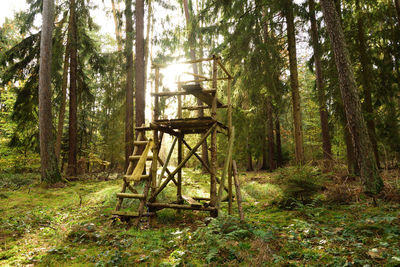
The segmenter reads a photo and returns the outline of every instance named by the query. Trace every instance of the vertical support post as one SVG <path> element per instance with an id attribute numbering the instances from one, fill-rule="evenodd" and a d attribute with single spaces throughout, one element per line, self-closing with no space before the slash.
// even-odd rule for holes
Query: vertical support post
<path id="1" fill-rule="evenodd" d="M 228 108 L 227 112 L 228 120 L 228 126 L 229 142 L 232 137 L 232 114 L 231 93 L 231 79 L 228 79 L 227 84 L 227 100 Z M 232 213 L 232 158 L 229 159 L 228 176 L 228 214 L 231 215 Z"/>
<path id="2" fill-rule="evenodd" d="M 217 130 L 215 126 L 211 134 L 211 166 L 210 189 L 210 206 L 215 207 L 217 203 L 217 188 L 216 184 L 217 168 Z M 211 118 L 216 121 L 217 120 L 216 116 L 217 106 L 217 92 L 216 94 L 217 86 L 217 60 L 216 56 L 213 56 L 212 77 L 212 89 L 216 91 L 213 94 L 213 98 L 211 112 Z M 218 214 L 213 213 L 212 216 L 217 216 Z"/>
<path id="3" fill-rule="evenodd" d="M 177 199 L 178 203 L 182 203 L 182 169 L 181 167 L 178 171 L 177 176 Z M 178 138 L 178 156 L 177 154 L 178 165 L 181 164 L 183 156 L 182 138 L 184 138 L 184 135 L 180 135 Z M 178 119 L 182 119 L 182 96 L 178 95 Z M 181 91 L 181 85 L 182 84 L 178 83 L 178 91 Z M 180 210 L 178 210 L 179 214 Z"/>
<path id="4" fill-rule="evenodd" d="M 158 132 L 157 130 L 153 130 L 154 147 L 153 148 L 153 156 L 151 168 L 151 193 L 154 193 L 157 187 L 157 177 L 158 157 L 158 153 L 160 144 L 158 136 Z M 159 70 L 158 66 L 155 70 L 155 85 L 154 89 L 155 93 L 154 100 L 153 119 L 153 122 L 157 120 L 159 116 L 159 98 L 157 94 L 159 91 Z"/>
<path id="5" fill-rule="evenodd" d="M 180 168 L 177 174 L 177 199 L 178 203 L 181 203 L 182 201 L 182 168 Z M 180 135 L 178 139 L 178 158 L 177 156 L 178 161 L 178 165 L 181 164 L 183 156 L 183 148 L 182 143 L 183 145 L 182 138 L 183 140 L 183 135 Z"/>

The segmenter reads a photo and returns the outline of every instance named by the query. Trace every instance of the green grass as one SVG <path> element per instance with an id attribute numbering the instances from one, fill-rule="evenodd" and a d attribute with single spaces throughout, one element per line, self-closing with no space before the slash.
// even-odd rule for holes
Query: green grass
<path id="1" fill-rule="evenodd" d="M 138 230 L 121 221 L 111 222 L 110 215 L 116 204 L 115 194 L 120 189 L 121 181 L 79 181 L 62 188 L 44 188 L 32 183 L 39 178 L 34 174 L 26 175 L 28 182 L 21 176 L 6 176 L 0 190 L 0 266 L 10 266 L 34 264 L 40 266 L 200 266 L 208 265 L 225 266 L 340 266 L 346 265 L 395 266 L 400 264 L 400 221 L 399 204 L 378 200 L 379 207 L 374 207 L 368 198 L 345 205 L 329 204 L 320 193 L 316 194 L 315 200 L 308 204 L 298 203 L 292 210 L 284 210 L 273 204 L 283 196 L 283 188 L 275 179 L 294 170 L 279 170 L 274 173 L 258 172 L 240 173 L 246 223 L 238 222 L 235 204 L 233 217 L 226 215 L 226 203 L 223 207 L 223 216 L 207 225 L 203 224 L 207 213 L 186 211 L 179 213 L 172 210 L 163 210 L 159 212 L 152 228 Z M 185 169 L 184 193 L 193 196 L 204 196 L 208 190 L 208 178 L 199 172 Z M 176 189 L 170 185 L 161 195 L 159 201 L 173 200 L 176 196 Z M 130 205 L 127 209 L 136 207 L 132 200 Z"/>

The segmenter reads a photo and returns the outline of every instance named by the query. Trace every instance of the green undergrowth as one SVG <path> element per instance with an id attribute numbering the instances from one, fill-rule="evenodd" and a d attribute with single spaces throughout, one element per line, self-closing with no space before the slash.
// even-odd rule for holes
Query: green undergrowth
<path id="1" fill-rule="evenodd" d="M 227 215 L 227 204 L 223 203 L 222 214 L 218 219 L 207 218 L 208 214 L 200 212 L 161 210 L 150 228 L 144 223 L 141 229 L 131 228 L 131 223 L 119 220 L 111 221 L 111 214 L 116 204 L 115 193 L 120 190 L 121 180 L 103 181 L 76 181 L 65 187 L 45 188 L 34 183 L 39 177 L 35 174 L 25 175 L 27 181 L 21 176 L 7 176 L 0 183 L 0 266 L 29 265 L 48 266 L 265 266 L 398 266 L 400 262 L 400 222 L 399 203 L 379 200 L 377 208 L 369 198 L 359 196 L 343 205 L 330 200 L 326 191 L 330 190 L 331 174 L 322 174 L 317 168 L 307 166 L 303 169 L 293 168 L 280 169 L 273 173 L 253 172 L 240 173 L 244 210 L 246 219 L 244 223 L 238 219 L 236 202 L 233 216 Z M 185 168 L 183 193 L 192 196 L 207 196 L 209 177 L 198 172 Z M 176 199 L 176 189 L 169 185 L 157 201 L 169 201 Z M 124 210 L 134 210 L 137 203 L 130 201 L 124 206 Z M 314 185 L 298 183 L 306 178 Z M 287 199 L 291 199 L 289 207 L 283 204 Z M 310 187 L 314 192 L 304 192 Z"/>

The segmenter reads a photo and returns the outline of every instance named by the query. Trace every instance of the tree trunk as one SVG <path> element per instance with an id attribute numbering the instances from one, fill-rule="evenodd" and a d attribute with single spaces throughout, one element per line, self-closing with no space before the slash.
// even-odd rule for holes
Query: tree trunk
<path id="1" fill-rule="evenodd" d="M 114 21 L 116 38 L 118 50 L 118 52 L 122 52 L 122 40 L 120 26 L 118 16 L 118 14 L 117 14 L 120 10 L 119 4 L 119 0 L 117 0 L 117 6 L 116 8 L 115 1 L 116 0 L 111 0 L 113 16 Z"/>
<path id="2" fill-rule="evenodd" d="M 264 126 L 263 130 L 262 141 L 262 161 L 261 170 L 267 170 L 269 169 L 268 160 L 268 153 L 267 142 L 265 134 L 266 130 Z"/>
<path id="3" fill-rule="evenodd" d="M 326 161 L 332 161 L 331 143 L 329 131 L 329 122 L 326 101 L 325 93 L 324 88 L 324 82 L 322 70 L 321 59 L 321 48 L 319 42 L 318 31 L 316 19 L 315 14 L 315 4 L 314 0 L 309 0 L 309 11 L 311 26 L 311 32 L 312 44 L 314 52 L 315 67 L 316 77 L 316 83 L 318 95 L 319 109 L 320 119 L 321 123 L 322 145 L 323 154 Z"/>
<path id="4" fill-rule="evenodd" d="M 125 90 L 126 96 L 125 124 L 125 164 L 124 169 L 126 170 L 129 164 L 129 156 L 132 154 L 133 150 L 134 135 L 133 130 L 134 119 L 133 118 L 133 54 L 133 26 L 132 15 L 133 17 L 132 8 L 132 0 L 126 0 L 126 7 L 125 11 L 126 21 L 126 42 L 125 47 L 126 63 L 126 86 Z"/>
<path id="5" fill-rule="evenodd" d="M 51 93 L 51 72 L 52 50 L 52 38 L 54 14 L 54 0 L 43 0 L 43 10 L 42 14 L 43 20 L 40 45 L 40 56 L 39 79 L 39 123 L 40 145 L 41 169 L 41 181 L 45 183 L 55 183 L 61 181 L 61 177 L 59 171 L 54 148 L 54 143 L 52 131 L 52 116 Z"/>
<path id="6" fill-rule="evenodd" d="M 326 24 L 335 58 L 339 79 L 339 83 L 344 106 L 353 143 L 355 153 L 360 171 L 361 180 L 363 184 L 365 193 L 372 195 L 378 194 L 383 189 L 383 182 L 380 176 L 375 159 L 373 155 L 373 149 L 369 138 L 366 124 L 361 111 L 361 106 L 354 75 L 351 64 L 349 53 L 347 49 L 342 28 L 341 27 L 340 20 L 332 0 L 321 0 L 321 4 L 323 12 L 324 18 Z"/>
<path id="7" fill-rule="evenodd" d="M 135 69 L 135 77 L 136 87 L 135 96 L 136 104 L 135 102 L 136 118 L 136 126 L 140 127 L 141 125 L 145 123 L 145 104 L 144 71 L 144 0 L 137 0 L 136 3 L 135 16 L 136 14 L 136 44 L 135 48 L 136 52 Z"/>
<path id="8" fill-rule="evenodd" d="M 70 20 L 69 24 L 70 30 L 70 91 L 69 114 L 69 151 L 68 162 L 67 175 L 75 176 L 77 173 L 77 37 L 76 14 L 76 5 L 75 0 L 70 0 Z"/>
<path id="9" fill-rule="evenodd" d="M 147 21 L 146 38 L 145 42 L 144 59 L 144 75 L 145 79 L 144 86 L 144 91 L 148 90 L 147 89 L 147 68 L 149 60 L 149 56 L 150 36 L 151 26 L 152 20 L 151 22 L 152 10 L 152 1 L 150 0 L 148 0 L 148 8 Z"/>
<path id="10" fill-rule="evenodd" d="M 273 118 L 273 112 L 272 101 L 271 96 L 267 96 L 266 101 L 267 124 L 267 130 L 268 150 L 268 160 L 269 170 L 271 171 L 275 169 L 276 169 L 275 153 L 274 144 L 274 136 L 273 129 L 274 131 Z"/>
<path id="11" fill-rule="evenodd" d="M 346 146 L 347 166 L 349 174 L 355 175 L 359 175 L 360 174 L 356 158 L 354 152 L 353 144 L 352 143 L 352 139 L 347 123 L 347 119 L 345 119 L 344 123 L 343 121 L 344 138 Z"/>
<path id="12" fill-rule="evenodd" d="M 293 8 L 293 4 L 292 0 L 285 0 L 285 11 L 287 26 L 288 49 L 289 53 L 290 77 L 290 81 L 292 93 L 293 116 L 294 128 L 295 149 L 296 163 L 299 164 L 303 164 L 304 162 L 303 135 L 302 130 L 301 119 L 300 98 L 298 81 L 297 58 L 296 47 L 295 32 L 294 19 Z"/>
<path id="13" fill-rule="evenodd" d="M 397 12 L 398 26 L 400 29 L 400 0 L 394 0 L 396 11 Z"/>
<path id="14" fill-rule="evenodd" d="M 277 160 L 277 167 L 281 167 L 283 164 L 282 152 L 281 141 L 280 123 L 279 116 L 280 115 L 276 114 L 275 127 L 276 145 L 277 154 L 276 152 Z"/>
<path id="15" fill-rule="evenodd" d="M 68 35 L 64 58 L 63 74 L 62 91 L 62 97 L 58 121 L 57 134 L 55 150 L 57 161 L 60 162 L 60 158 L 61 144 L 63 133 L 63 129 L 65 117 L 66 101 L 66 91 L 68 84 L 68 74 L 69 64 L 70 50 L 69 52 L 70 42 L 69 37 Z"/>
<path id="16" fill-rule="evenodd" d="M 372 145 L 376 161 L 378 168 L 380 167 L 379 154 L 376 136 L 375 123 L 373 117 L 373 110 L 371 93 L 372 91 L 373 81 L 371 80 L 372 76 L 372 72 L 370 60 L 369 61 L 366 41 L 364 35 L 364 15 L 359 0 L 357 0 L 356 4 L 359 14 L 357 23 L 358 35 L 358 41 L 360 57 L 362 82 L 364 97 L 364 109 L 366 113 L 365 119 L 367 124 L 368 132 Z"/>
<path id="17" fill-rule="evenodd" d="M 253 165 L 252 157 L 248 137 L 247 135 L 246 140 L 247 156 L 247 171 L 252 171 L 254 170 Z"/>
<path id="18" fill-rule="evenodd" d="M 196 60 L 196 53 L 194 47 L 196 47 L 196 41 L 193 32 L 189 32 L 188 42 L 189 42 L 191 60 Z M 185 15 L 187 29 L 190 29 L 190 14 L 188 4 L 188 0 L 183 0 L 184 11 Z M 205 163 L 209 165 L 208 155 L 207 142 L 206 140 L 202 145 L 202 158 Z M 203 68 L 200 67 L 198 70 L 198 67 L 196 63 L 192 64 L 194 74 L 202 74 L 202 71 L 198 71 Z M 204 110 L 200 108 L 197 112 L 198 117 L 204 117 Z M 201 106 L 203 104 L 201 100 L 197 98 L 197 105 Z M 202 165 L 202 170 L 204 173 L 207 172 L 207 168 L 203 166 Z M 199 78 L 195 77 L 195 81 Z M 200 48 L 201 50 L 201 45 Z"/>

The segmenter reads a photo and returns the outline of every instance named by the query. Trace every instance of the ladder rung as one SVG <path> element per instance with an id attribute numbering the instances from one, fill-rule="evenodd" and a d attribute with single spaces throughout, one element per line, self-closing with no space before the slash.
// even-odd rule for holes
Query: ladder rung
<path id="1" fill-rule="evenodd" d="M 146 131 L 151 130 L 151 128 L 147 126 L 148 127 L 145 126 L 143 127 L 135 127 L 135 131 Z"/>
<path id="2" fill-rule="evenodd" d="M 140 199 L 144 199 L 144 195 L 143 194 L 139 194 L 125 193 L 117 193 L 117 197 L 120 198 L 131 198 Z"/>
<path id="3" fill-rule="evenodd" d="M 129 159 L 132 160 L 139 160 L 141 156 L 142 155 L 133 155 L 135 156 L 130 156 Z M 153 159 L 153 156 L 147 156 L 147 159 L 148 161 Z"/>
<path id="4" fill-rule="evenodd" d="M 146 144 L 150 141 L 134 141 L 134 145 L 148 145 Z"/>
<path id="5" fill-rule="evenodd" d="M 150 178 L 150 174 L 146 174 L 148 175 L 141 175 L 140 179 L 142 180 L 143 179 L 149 179 Z M 130 175 L 124 175 L 126 176 L 123 176 L 129 180 L 132 176 Z"/>

